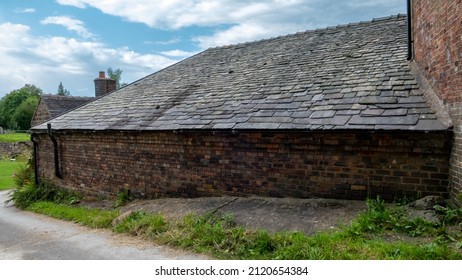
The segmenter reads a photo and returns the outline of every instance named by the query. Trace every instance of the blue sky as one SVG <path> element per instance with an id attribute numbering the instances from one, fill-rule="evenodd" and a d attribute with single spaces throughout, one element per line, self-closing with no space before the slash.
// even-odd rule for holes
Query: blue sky
<path id="1" fill-rule="evenodd" d="M 110 67 L 123 70 L 122 81 L 130 83 L 210 47 L 246 42 L 313 29 L 366 20 L 406 12 L 406 0 L 182 0 L 1 0 L 0 8 L 0 97 L 27 84 L 34 84 L 46 93 L 56 93 L 60 82 L 75 96 L 94 96 L 93 79 L 97 77 L 99 71 L 104 71 Z"/>

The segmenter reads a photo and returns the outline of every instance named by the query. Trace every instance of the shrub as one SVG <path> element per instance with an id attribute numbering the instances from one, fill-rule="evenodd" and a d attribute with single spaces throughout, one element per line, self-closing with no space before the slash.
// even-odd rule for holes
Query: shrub
<path id="1" fill-rule="evenodd" d="M 36 202 L 41 201 L 45 201 L 63 204 L 71 205 L 80 202 L 81 195 L 71 191 L 57 187 L 50 183 L 42 183 L 38 185 L 32 183 L 28 183 L 21 186 L 17 186 L 10 194 L 10 198 L 7 202 L 11 201 L 19 208 L 24 209 Z"/>

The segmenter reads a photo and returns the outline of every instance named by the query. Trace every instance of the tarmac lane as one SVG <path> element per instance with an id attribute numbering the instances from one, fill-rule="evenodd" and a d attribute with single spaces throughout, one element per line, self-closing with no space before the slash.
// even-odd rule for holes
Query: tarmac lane
<path id="1" fill-rule="evenodd" d="M 206 257 L 172 249 L 162 246 L 158 246 L 143 240 L 113 233 L 109 230 L 91 229 L 77 225 L 73 223 L 54 219 L 44 216 L 20 210 L 10 204 L 4 205 L 8 197 L 8 191 L 1 191 L 0 196 L 0 260 L 174 260 L 178 259 L 191 260 L 206 259 Z"/>

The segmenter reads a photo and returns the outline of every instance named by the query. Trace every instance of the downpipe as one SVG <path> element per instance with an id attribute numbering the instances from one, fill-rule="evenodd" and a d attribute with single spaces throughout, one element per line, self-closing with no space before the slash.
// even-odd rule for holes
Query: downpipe
<path id="1" fill-rule="evenodd" d="M 59 156 L 59 152 L 58 145 L 57 141 L 52 132 L 51 125 L 51 123 L 48 123 L 47 126 L 47 133 L 51 140 L 53 144 L 54 156 L 55 174 L 55 176 L 61 179 L 62 179 L 62 176 L 60 171 Z"/>
<path id="2" fill-rule="evenodd" d="M 38 145 L 37 141 L 35 141 L 34 137 L 34 133 L 31 133 L 30 139 L 33 144 L 33 156 L 34 174 L 34 179 L 35 185 L 37 185 L 39 184 L 38 173 Z"/>
<path id="3" fill-rule="evenodd" d="M 412 48 L 413 46 L 412 33 L 412 17 L 411 4 L 411 0 L 407 0 L 407 59 L 408 61 L 412 60 L 413 56 L 413 52 Z"/>

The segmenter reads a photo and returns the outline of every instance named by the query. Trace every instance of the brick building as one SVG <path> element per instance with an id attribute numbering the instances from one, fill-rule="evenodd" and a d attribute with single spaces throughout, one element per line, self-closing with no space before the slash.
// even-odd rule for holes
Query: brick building
<path id="1" fill-rule="evenodd" d="M 47 94 L 42 95 L 36 108 L 31 121 L 31 128 L 48 120 L 53 119 L 65 113 L 84 105 L 89 102 L 94 100 L 96 98 L 101 97 L 115 90 L 116 88 L 116 81 L 105 77 L 105 72 L 100 72 L 98 78 L 94 79 L 95 87 L 95 97 L 66 96 Z"/>
<path id="2" fill-rule="evenodd" d="M 57 117 L 65 113 L 81 106 L 95 99 L 92 97 L 87 97 L 65 96 L 47 94 L 43 94 L 40 98 L 39 102 L 35 110 L 33 117 L 31 121 L 31 127 L 35 126 L 42 123 L 46 121 Z"/>
<path id="3" fill-rule="evenodd" d="M 103 194 L 113 195 L 122 188 L 129 188 L 135 197 L 183 196 L 256 195 L 309 197 L 313 196 L 360 199 L 377 195 L 390 199 L 401 196 L 417 197 L 432 194 L 446 196 L 459 192 L 458 173 L 459 134 L 452 129 L 458 110 L 447 110 L 457 102 L 451 96 L 455 91 L 445 92 L 443 87 L 437 89 L 430 70 L 425 67 L 425 58 L 419 54 L 419 37 L 419 28 L 428 28 L 419 12 L 427 1 L 413 1 L 412 19 L 415 61 L 408 62 L 407 18 L 401 15 L 295 34 L 261 41 L 209 49 L 146 77 L 77 109 L 32 129 L 36 149 L 37 175 L 40 180 L 52 180 L 59 185 L 96 195 Z M 450 77 L 446 83 L 454 83 Z M 451 58 L 457 58 L 457 51 Z"/>

